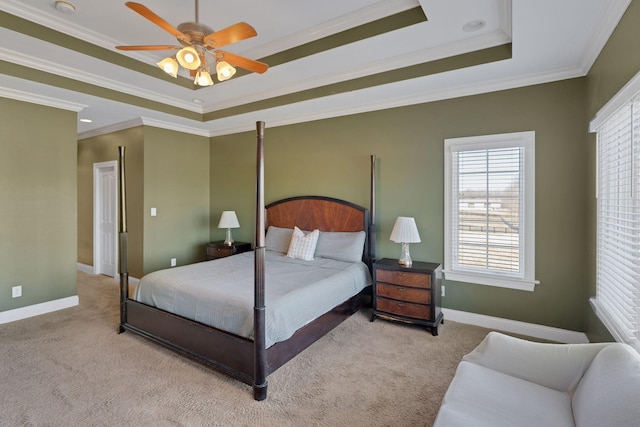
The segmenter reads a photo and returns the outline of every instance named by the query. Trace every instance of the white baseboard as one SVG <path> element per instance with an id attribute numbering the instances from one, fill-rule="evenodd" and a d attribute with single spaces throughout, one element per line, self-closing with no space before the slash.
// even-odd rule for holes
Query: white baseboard
<path id="1" fill-rule="evenodd" d="M 447 320 L 508 332 L 564 343 L 588 343 L 589 341 L 585 333 L 529 323 L 479 314 L 444 308 L 441 308 L 446 322 Z"/>
<path id="2" fill-rule="evenodd" d="M 77 268 L 78 270 L 88 274 L 95 274 L 94 271 L 94 267 L 92 266 L 80 263 L 77 263 Z M 129 284 L 136 285 L 139 283 L 139 279 L 130 276 L 129 279 Z M 115 274 L 114 280 L 119 282 L 120 278 L 119 272 Z"/>
<path id="3" fill-rule="evenodd" d="M 76 306 L 79 304 L 79 299 L 77 295 L 73 296 L 46 302 L 1 312 L 0 313 L 0 324 L 7 323 L 51 312 Z"/>
<path id="4" fill-rule="evenodd" d="M 80 263 L 77 263 L 77 268 L 78 270 L 88 274 L 94 274 L 94 270 L 93 266 Z"/>

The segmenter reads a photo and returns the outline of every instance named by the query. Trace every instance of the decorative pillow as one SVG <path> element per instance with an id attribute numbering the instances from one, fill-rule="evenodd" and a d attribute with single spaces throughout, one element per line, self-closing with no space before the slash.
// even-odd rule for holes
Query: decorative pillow
<path id="1" fill-rule="evenodd" d="M 282 228 L 273 226 L 269 226 L 265 238 L 265 250 L 276 251 L 282 253 L 287 253 L 288 251 L 292 236 L 293 229 L 287 228 Z"/>
<path id="2" fill-rule="evenodd" d="M 363 230 L 358 232 L 320 232 L 315 255 L 319 257 L 333 259 L 348 262 L 358 262 L 362 260 L 364 245 L 366 234 Z"/>
<path id="3" fill-rule="evenodd" d="M 307 260 L 309 261 L 313 259 L 320 232 L 317 229 L 305 235 L 306 234 L 296 226 L 293 231 L 287 254 L 287 257 L 298 259 Z"/>

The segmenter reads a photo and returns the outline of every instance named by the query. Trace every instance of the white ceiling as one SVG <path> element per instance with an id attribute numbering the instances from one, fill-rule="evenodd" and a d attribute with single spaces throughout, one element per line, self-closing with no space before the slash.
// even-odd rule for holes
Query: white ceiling
<path id="1" fill-rule="evenodd" d="M 586 74 L 631 0 L 444 0 L 238 0 L 228 1 L 200 0 L 199 21 L 218 30 L 241 21 L 249 22 L 257 31 L 258 36 L 227 46 L 223 49 L 254 59 L 259 59 L 420 5 L 429 20 L 272 67 L 264 75 L 249 74 L 196 90 L 110 63 L 0 26 L 0 59 L 9 62 L 202 114 L 276 97 L 512 42 L 512 58 L 484 64 L 316 98 L 206 121 L 192 119 L 127 104 L 2 73 L 0 77 L 0 95 L 78 111 L 78 118 L 92 118 L 92 123 L 78 123 L 79 136 L 84 137 L 141 123 L 208 136 L 251 130 L 258 119 L 266 121 L 268 127 L 353 113 L 431 101 L 582 76 Z M 0 0 L 0 10 L 45 26 L 118 53 L 152 65 L 167 55 L 166 51 L 125 52 L 115 50 L 114 45 L 176 44 L 174 37 L 125 6 L 123 1 L 68 0 L 76 6 L 75 14 L 64 14 L 55 9 L 53 0 Z M 137 0 L 174 26 L 195 19 L 195 2 L 180 0 Z M 484 20 L 487 26 L 476 32 L 464 32 L 462 26 L 472 20 Z"/>

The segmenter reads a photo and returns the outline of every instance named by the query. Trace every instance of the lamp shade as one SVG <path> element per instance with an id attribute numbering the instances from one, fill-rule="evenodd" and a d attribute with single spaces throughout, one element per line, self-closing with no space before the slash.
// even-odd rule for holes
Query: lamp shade
<path id="1" fill-rule="evenodd" d="M 194 83 L 199 86 L 210 86 L 214 84 L 214 83 L 210 75 L 207 71 L 198 71 L 195 76 Z"/>
<path id="2" fill-rule="evenodd" d="M 160 67 L 160 68 L 168 74 L 175 78 L 177 78 L 178 66 L 178 64 L 176 60 L 170 57 L 167 57 L 156 64 Z"/>
<path id="3" fill-rule="evenodd" d="M 233 76 L 236 72 L 235 68 L 225 61 L 217 62 L 216 67 L 217 76 L 219 81 L 223 81 L 227 80 Z"/>
<path id="4" fill-rule="evenodd" d="M 421 242 L 420 236 L 416 225 L 414 217 L 399 217 L 397 218 L 389 239 L 397 243 L 416 243 Z"/>
<path id="5" fill-rule="evenodd" d="M 238 228 L 240 227 L 235 211 L 223 211 L 221 218 L 218 225 L 218 228 Z"/>
<path id="6" fill-rule="evenodd" d="M 177 52 L 176 57 L 177 61 L 185 68 L 191 70 L 195 70 L 200 67 L 201 61 L 198 53 L 194 47 L 188 46 L 183 48 Z"/>

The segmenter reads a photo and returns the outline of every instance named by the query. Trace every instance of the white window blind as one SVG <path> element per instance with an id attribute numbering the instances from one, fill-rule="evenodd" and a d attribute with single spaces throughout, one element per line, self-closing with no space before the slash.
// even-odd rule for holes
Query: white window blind
<path id="1" fill-rule="evenodd" d="M 596 297 L 593 301 L 598 315 L 616 339 L 634 345 L 640 352 L 640 96 L 636 95 L 598 126 L 598 190 L 597 213 L 597 260 Z"/>
<path id="2" fill-rule="evenodd" d="M 533 290 L 534 214 L 534 132 L 523 132 L 519 133 L 445 140 L 445 273 L 447 279 L 527 290 Z"/>

